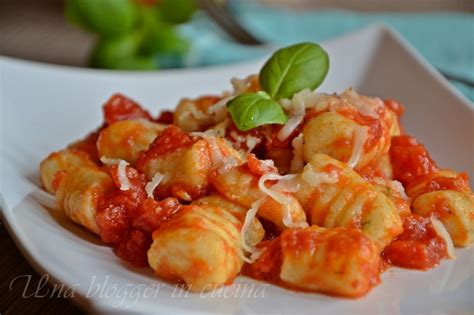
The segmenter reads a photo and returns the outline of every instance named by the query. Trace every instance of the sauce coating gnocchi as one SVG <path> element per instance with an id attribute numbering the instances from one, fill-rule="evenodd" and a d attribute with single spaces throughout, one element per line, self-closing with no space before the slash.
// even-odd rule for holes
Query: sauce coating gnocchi
<path id="1" fill-rule="evenodd" d="M 272 91 L 263 73 L 232 81 L 233 90 L 219 95 L 182 99 L 173 112 L 165 112 L 156 118 L 136 102 L 121 94 L 114 94 L 104 105 L 104 121 L 96 131 L 65 149 L 51 154 L 42 161 L 39 168 L 42 185 L 47 192 L 55 195 L 57 206 L 67 217 L 98 235 L 102 241 L 112 247 L 119 258 L 137 267 L 151 266 L 157 276 L 170 282 L 184 282 L 190 291 L 206 291 L 230 284 L 241 274 L 293 289 L 354 298 L 363 296 L 379 283 L 381 273 L 391 265 L 422 270 L 433 268 L 444 259 L 455 257 L 453 246 L 466 247 L 474 242 L 474 197 L 467 174 L 439 168 L 423 145 L 406 133 L 400 121 L 404 105 L 394 100 L 361 95 L 351 88 L 339 94 L 320 93 L 308 88 L 290 93 L 291 83 Z M 249 99 L 253 100 L 238 111 L 234 107 Z"/>

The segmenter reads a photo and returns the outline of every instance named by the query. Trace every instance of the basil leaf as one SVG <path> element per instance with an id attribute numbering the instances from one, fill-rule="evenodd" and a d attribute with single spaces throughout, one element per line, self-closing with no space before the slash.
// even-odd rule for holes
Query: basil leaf
<path id="1" fill-rule="evenodd" d="M 306 42 L 283 48 L 275 52 L 262 68 L 259 79 L 261 87 L 274 99 L 290 98 L 296 93 L 307 88 L 313 90 L 322 83 L 329 69 L 329 58 L 327 53 L 318 45 L 314 43 Z"/>
<path id="2" fill-rule="evenodd" d="M 92 67 L 115 69 L 121 69 L 120 65 L 124 63 L 124 60 L 132 58 L 136 56 L 142 40 L 142 34 L 137 32 L 131 33 L 119 36 L 107 38 L 101 38 L 97 43 L 91 55 L 90 63 Z"/>
<path id="3" fill-rule="evenodd" d="M 141 53 L 148 55 L 160 53 L 171 54 L 176 54 L 178 55 L 183 54 L 188 51 L 190 45 L 187 39 L 183 37 L 177 32 L 175 28 L 165 24 L 164 24 L 157 28 L 149 28 L 144 31 L 144 39 L 141 48 Z"/>
<path id="4" fill-rule="evenodd" d="M 245 131 L 267 124 L 282 124 L 286 123 L 288 119 L 279 103 L 271 99 L 269 95 L 262 91 L 255 93 L 245 93 L 238 96 L 228 102 L 227 106 L 233 120 L 240 131 Z"/>
<path id="5" fill-rule="evenodd" d="M 162 0 L 158 2 L 158 7 L 161 13 L 163 20 L 169 23 L 174 24 L 178 24 L 186 22 L 191 19 L 192 16 L 197 9 L 197 5 L 195 0 Z"/>
<path id="6" fill-rule="evenodd" d="M 133 29 L 137 21 L 137 8 L 132 0 L 68 0 L 66 4 L 66 16 L 71 22 L 80 26 L 90 31 L 92 31 L 104 36 L 114 36 L 124 34 Z"/>

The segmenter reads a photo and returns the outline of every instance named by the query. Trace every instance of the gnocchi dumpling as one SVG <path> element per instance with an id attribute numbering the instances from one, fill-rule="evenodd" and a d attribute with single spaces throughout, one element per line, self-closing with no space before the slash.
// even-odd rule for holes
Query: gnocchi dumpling
<path id="1" fill-rule="evenodd" d="M 161 124 L 155 123 L 145 119 L 137 119 L 135 120 L 125 120 L 114 122 L 100 132 L 97 142 L 97 147 L 99 156 L 111 159 L 120 159 L 128 162 L 133 165 L 136 161 L 140 152 L 147 149 L 154 140 L 166 126 Z"/>
<path id="2" fill-rule="evenodd" d="M 228 212 L 215 206 L 205 205 L 191 205 L 185 207 L 170 221 L 164 224 L 153 233 L 153 242 L 148 252 L 148 262 L 157 275 L 171 281 L 183 280 L 187 285 L 189 290 L 194 291 L 212 290 L 219 286 L 231 282 L 239 273 L 243 263 L 241 248 L 240 230 L 242 225 L 238 219 Z"/>
<path id="3" fill-rule="evenodd" d="M 138 169 L 146 175 L 151 180 L 156 173 L 162 173 L 164 177 L 160 185 L 155 191 L 156 196 L 172 196 L 185 201 L 191 201 L 204 196 L 208 189 L 210 173 L 220 166 L 214 155 L 217 150 L 221 159 L 231 157 L 237 161 L 240 161 L 240 156 L 225 139 L 216 137 L 210 142 L 204 139 L 200 139 L 188 146 L 182 147 L 156 156 L 150 159 L 144 159 L 144 163 L 139 163 Z"/>
<path id="4" fill-rule="evenodd" d="M 316 153 L 323 153 L 343 162 L 347 162 L 352 168 L 360 169 L 375 161 L 390 150 L 390 133 L 396 121 L 381 100 L 357 94 L 354 90 L 348 89 L 339 96 L 335 95 L 324 97 L 320 102 L 328 104 L 330 111 L 321 111 L 316 107 L 309 110 L 309 117 L 303 128 L 303 159 L 308 163 Z"/>
<path id="5" fill-rule="evenodd" d="M 281 203 L 270 196 L 260 189 L 259 184 L 259 177 L 251 173 L 245 165 L 240 167 L 236 167 L 225 173 L 214 173 L 211 178 L 211 182 L 214 188 L 222 195 L 248 209 L 259 200 L 263 200 L 256 215 L 273 223 L 281 230 L 287 228 L 289 224 L 297 225 L 306 223 L 306 216 L 304 211 L 297 199 L 290 193 L 285 193 L 286 204 Z"/>
<path id="6" fill-rule="evenodd" d="M 213 206 L 227 211 L 237 218 L 240 222 L 244 223 L 248 209 L 245 208 L 231 201 L 224 197 L 220 196 L 216 194 L 211 195 L 197 200 L 192 203 L 201 206 Z M 254 246 L 261 242 L 265 234 L 265 231 L 259 219 L 255 217 L 250 224 L 248 231 L 246 236 L 249 242 L 249 245 Z"/>
<path id="7" fill-rule="evenodd" d="M 216 124 L 220 121 L 216 115 L 207 111 L 219 101 L 222 97 L 214 96 L 205 96 L 195 99 L 182 99 L 177 106 L 173 116 L 173 123 L 185 132 L 202 131 Z"/>
<path id="8" fill-rule="evenodd" d="M 45 159 L 41 162 L 40 167 L 40 174 L 41 182 L 44 187 L 49 193 L 54 194 L 57 188 L 57 180 L 55 183 L 55 178 L 57 173 L 62 171 L 66 171 L 72 168 L 80 166 L 95 166 L 95 163 L 91 161 L 88 155 L 84 152 L 78 150 L 72 149 L 66 149 L 61 151 L 52 153 Z"/>
<path id="9" fill-rule="evenodd" d="M 107 172 L 103 171 L 97 167 L 85 166 L 81 166 L 67 170 L 60 180 L 59 186 L 56 192 L 56 202 L 58 209 L 64 211 L 65 215 L 75 222 L 85 227 L 94 233 L 99 234 L 99 229 L 96 220 L 97 209 L 101 198 L 104 198 L 105 194 L 115 188 L 112 178 Z"/>
<path id="10" fill-rule="evenodd" d="M 398 210 L 390 199 L 373 187 L 359 175 L 345 164 L 324 154 L 316 154 L 304 168 L 300 178 L 300 188 L 295 195 L 301 203 L 306 211 L 311 224 L 329 228 L 334 227 L 354 227 L 360 229 L 375 242 L 380 251 L 396 236 L 402 232 L 402 222 Z"/>
<path id="11" fill-rule="evenodd" d="M 370 239 L 357 229 L 333 228 L 327 229 L 313 226 L 305 229 L 289 229 L 284 231 L 281 236 L 281 264 L 280 279 L 286 283 L 302 289 L 350 297 L 358 297 L 366 294 L 378 282 L 379 268 L 379 253 L 377 247 Z"/>

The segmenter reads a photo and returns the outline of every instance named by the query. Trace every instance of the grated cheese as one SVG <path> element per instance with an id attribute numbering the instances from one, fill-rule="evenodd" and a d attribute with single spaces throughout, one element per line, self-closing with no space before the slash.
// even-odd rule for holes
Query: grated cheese
<path id="1" fill-rule="evenodd" d="M 274 173 L 268 173 L 261 176 L 258 183 L 258 186 L 261 191 L 279 203 L 283 205 L 284 211 L 282 221 L 285 226 L 291 228 L 298 228 L 307 226 L 307 222 L 296 222 L 296 223 L 292 221 L 290 205 L 292 201 L 290 197 L 282 192 L 289 185 L 280 184 L 281 181 L 286 181 L 295 179 L 297 175 L 295 174 L 284 175 L 284 176 Z M 265 186 L 265 182 L 269 180 L 278 180 L 279 182 L 269 188 Z M 289 189 L 293 190 L 297 191 L 299 188 L 297 181 L 295 187 Z"/>
<path id="2" fill-rule="evenodd" d="M 259 144 L 261 140 L 259 138 L 251 136 L 252 135 L 247 135 L 246 137 L 246 141 L 247 149 L 248 147 L 247 153 L 251 153 L 255 147 Z"/>
<path id="3" fill-rule="evenodd" d="M 130 183 L 126 172 L 126 168 L 129 164 L 129 163 L 123 160 L 119 160 L 121 161 L 118 163 L 117 173 L 118 173 L 119 186 L 120 185 L 119 189 L 123 191 L 126 191 L 130 189 Z"/>
<path id="4" fill-rule="evenodd" d="M 191 116 L 196 119 L 200 120 L 201 119 L 206 119 L 207 117 L 204 113 L 193 104 L 194 105 L 189 107 L 189 111 L 186 112 L 186 114 Z"/>
<path id="5" fill-rule="evenodd" d="M 333 184 L 338 182 L 339 181 L 339 177 L 337 173 L 333 171 L 329 172 L 330 173 L 324 172 L 317 172 L 312 168 L 311 164 L 307 164 L 305 167 L 303 172 L 301 176 L 303 181 L 304 181 L 308 184 L 313 187 L 316 187 L 326 183 L 329 184 Z"/>
<path id="6" fill-rule="evenodd" d="M 292 140 L 293 153 L 293 157 L 291 161 L 290 168 L 290 172 L 292 173 L 296 173 L 300 172 L 303 168 L 304 167 L 303 152 L 303 146 L 304 140 L 303 135 L 301 132 L 299 135 Z"/>
<path id="7" fill-rule="evenodd" d="M 277 138 L 281 141 L 283 141 L 287 139 L 298 127 L 303 121 L 304 119 L 304 115 L 297 115 L 299 116 L 294 116 L 290 118 L 287 122 L 279 131 L 277 135 Z"/>
<path id="8" fill-rule="evenodd" d="M 259 250 L 255 247 L 249 244 L 248 237 L 250 226 L 256 215 L 259 209 L 264 202 L 265 198 L 262 198 L 252 203 L 251 208 L 247 211 L 244 222 L 242 226 L 241 233 L 241 237 L 242 247 L 244 251 L 250 254 L 250 256 L 248 259 L 244 254 L 242 258 L 246 263 L 252 263 L 256 261 L 260 256 L 263 252 L 263 250 Z"/>
<path id="9" fill-rule="evenodd" d="M 222 161 L 223 162 L 222 164 L 217 170 L 219 174 L 224 174 L 231 170 L 231 169 L 240 165 L 241 164 L 238 159 L 232 156 L 225 156 Z"/>
<path id="10" fill-rule="evenodd" d="M 250 81 L 249 83 L 247 79 L 240 79 L 235 77 L 231 79 L 231 83 L 233 87 L 234 91 L 234 95 L 238 95 L 246 92 L 250 86 Z"/>
<path id="11" fill-rule="evenodd" d="M 152 180 L 145 185 L 145 190 L 149 198 L 154 198 L 153 193 L 154 191 L 159 185 L 164 178 L 165 176 L 161 173 L 157 172 L 153 177 Z"/>
<path id="12" fill-rule="evenodd" d="M 357 126 L 354 131 L 353 134 L 353 139 L 354 137 L 353 143 L 352 154 L 347 163 L 349 167 L 353 168 L 357 166 L 358 162 L 359 162 L 364 150 L 364 145 L 366 141 L 367 137 L 368 129 L 366 126 Z"/>
<path id="13" fill-rule="evenodd" d="M 224 119 L 228 112 L 227 109 L 227 102 L 231 100 L 234 96 L 233 95 L 225 97 L 213 105 L 208 108 L 207 112 L 208 114 L 212 114 L 216 116 L 216 120 L 219 121 Z"/>
<path id="14" fill-rule="evenodd" d="M 371 117 L 375 118 L 379 118 L 378 110 L 385 106 L 382 100 L 378 98 L 364 96 L 359 94 L 351 88 L 343 92 L 341 96 L 344 102 L 349 104 L 351 106 L 355 107 L 360 114 Z"/>
<path id="15" fill-rule="evenodd" d="M 407 200 L 409 199 L 405 192 L 403 185 L 398 181 L 396 180 L 392 180 L 394 181 L 388 181 L 388 185 L 392 190 L 396 191 L 400 194 L 401 198 Z"/>
<path id="16" fill-rule="evenodd" d="M 305 103 L 307 94 L 309 90 L 304 90 L 304 92 L 295 94 L 292 100 L 292 106 L 288 108 L 290 113 L 291 117 L 283 127 L 278 131 L 277 138 L 281 141 L 286 140 L 294 131 L 303 122 L 305 114 Z"/>
<path id="17" fill-rule="evenodd" d="M 222 152 L 220 147 L 217 141 L 217 132 L 211 129 L 204 132 L 192 132 L 191 135 L 195 137 L 200 137 L 204 139 L 210 146 L 211 158 L 214 168 L 217 168 L 217 171 L 221 174 L 228 172 L 232 168 L 236 166 L 240 165 L 240 161 L 236 158 L 232 156 L 225 156 Z"/>
<path id="18" fill-rule="evenodd" d="M 122 160 L 120 159 L 108 158 L 104 156 L 102 156 L 101 158 L 100 156 L 100 161 L 105 165 L 109 166 L 117 164 Z"/>
<path id="19" fill-rule="evenodd" d="M 450 259 L 454 259 L 456 257 L 454 251 L 454 247 L 453 242 L 448 232 L 445 227 L 441 221 L 433 217 L 431 217 L 431 222 L 434 229 L 437 234 L 445 241 L 447 249 L 447 254 Z"/>

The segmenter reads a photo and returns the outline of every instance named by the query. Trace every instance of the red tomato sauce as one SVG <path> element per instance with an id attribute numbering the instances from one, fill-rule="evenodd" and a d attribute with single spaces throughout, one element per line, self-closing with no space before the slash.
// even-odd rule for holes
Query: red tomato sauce
<path id="1" fill-rule="evenodd" d="M 432 268 L 439 264 L 441 260 L 447 256 L 447 249 L 445 241 L 436 233 L 429 219 L 413 214 L 404 217 L 404 232 L 400 235 L 390 244 L 385 248 L 382 255 L 390 264 L 405 268 L 425 270 Z"/>
<path id="2" fill-rule="evenodd" d="M 145 176 L 131 167 L 126 167 L 126 172 L 130 185 L 130 189 L 125 191 L 119 190 L 120 184 L 118 178 L 117 164 L 109 168 L 109 171 L 117 188 L 106 195 L 99 205 L 96 218 L 97 223 L 99 227 L 101 239 L 105 242 L 112 245 L 117 256 L 135 266 L 140 267 L 147 266 L 147 252 L 152 242 L 151 233 L 159 227 L 162 223 L 167 221 L 182 208 L 176 199 L 168 198 L 162 201 L 156 201 L 153 199 L 148 199 L 144 188 L 146 183 Z"/>
<path id="3" fill-rule="evenodd" d="M 264 250 L 259 259 L 255 263 L 251 264 L 245 264 L 242 269 L 242 274 L 246 275 L 253 278 L 273 283 L 279 283 L 280 279 L 279 276 L 282 262 L 281 251 L 281 241 L 280 236 L 272 240 L 266 240 L 259 243 L 258 248 Z"/>
<path id="4" fill-rule="evenodd" d="M 171 152 L 179 148 L 184 147 L 191 145 L 194 141 L 188 134 L 184 132 L 179 128 L 173 125 L 171 125 L 162 131 L 162 132 L 149 146 L 148 150 L 141 152 L 138 157 L 136 165 L 138 169 L 149 161 L 161 155 L 166 153 Z"/>
<path id="5" fill-rule="evenodd" d="M 384 99 L 384 104 L 390 109 L 400 118 L 403 114 L 405 110 L 403 104 L 395 100 L 391 99 L 386 99 L 385 101 Z"/>
<path id="6" fill-rule="evenodd" d="M 407 187 L 407 192 L 413 200 L 419 196 L 423 194 L 435 191 L 452 190 L 460 192 L 465 191 L 469 191 L 469 178 L 466 172 L 458 174 L 454 177 L 448 177 L 435 175 L 424 177 L 419 180 L 415 181 Z M 419 187 L 420 182 L 422 186 Z"/>
<path id="7" fill-rule="evenodd" d="M 150 120 L 152 119 L 148 111 L 144 110 L 141 106 L 132 100 L 121 94 L 117 93 L 109 98 L 106 102 L 103 107 L 104 117 L 106 123 L 110 124 L 117 121 L 126 120 L 137 119 L 142 118 Z"/>
<path id="8" fill-rule="evenodd" d="M 166 124 L 172 124 L 174 119 L 174 113 L 171 111 L 162 111 L 156 121 L 157 123 Z"/>
<path id="9" fill-rule="evenodd" d="M 274 166 L 269 165 L 265 164 L 260 160 L 253 154 L 248 154 L 247 157 L 247 162 L 249 170 L 251 173 L 259 177 L 267 173 L 277 173 L 278 175 L 278 169 Z"/>
<path id="10" fill-rule="evenodd" d="M 97 147 L 97 141 L 101 130 L 102 130 L 104 126 L 101 126 L 97 131 L 93 132 L 88 135 L 83 139 L 76 142 L 69 146 L 69 148 L 75 149 L 83 152 L 87 154 L 91 160 L 96 161 L 94 162 L 99 162 L 98 150 Z"/>
<path id="11" fill-rule="evenodd" d="M 400 136 L 392 137 L 392 140 L 390 150 L 390 157 L 393 169 L 394 178 L 402 183 L 404 186 L 413 182 L 421 177 L 437 173 L 439 170 L 435 162 L 433 161 L 428 152 L 422 144 L 418 143 L 415 138 L 407 135 Z"/>

